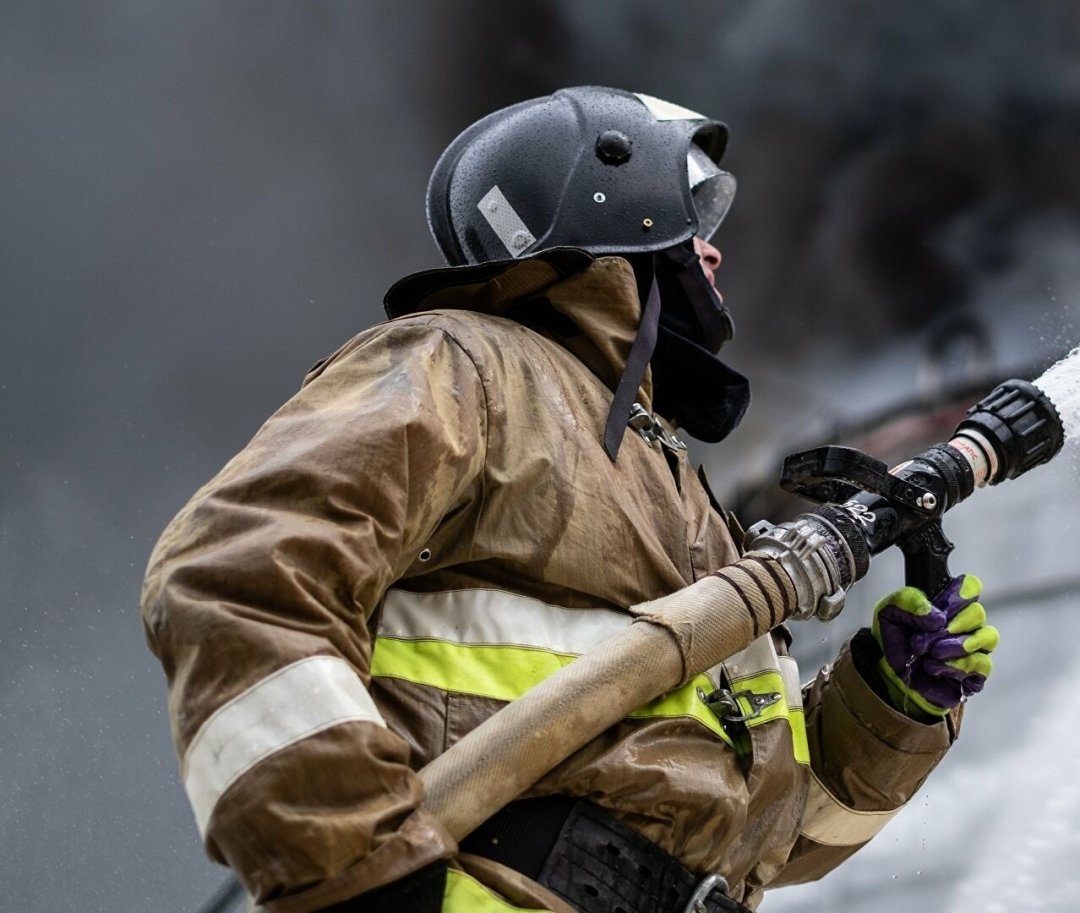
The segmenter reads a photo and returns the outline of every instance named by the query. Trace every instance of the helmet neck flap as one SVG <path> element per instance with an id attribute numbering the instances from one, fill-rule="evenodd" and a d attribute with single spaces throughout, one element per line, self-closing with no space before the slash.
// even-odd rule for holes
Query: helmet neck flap
<path id="1" fill-rule="evenodd" d="M 691 240 L 660 252 L 659 282 L 662 301 L 657 344 L 651 361 L 653 377 L 653 401 L 657 412 L 668 417 L 696 438 L 707 443 L 715 443 L 724 439 L 740 422 L 750 402 L 749 381 L 717 358 L 720 348 L 733 338 L 734 327 L 731 317 L 701 268 Z"/>

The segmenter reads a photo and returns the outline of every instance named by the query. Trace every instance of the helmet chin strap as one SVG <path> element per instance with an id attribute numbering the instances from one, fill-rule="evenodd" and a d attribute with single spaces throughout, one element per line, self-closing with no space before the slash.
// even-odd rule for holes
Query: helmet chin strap
<path id="1" fill-rule="evenodd" d="M 661 307 L 661 296 L 655 266 L 652 265 L 649 290 L 637 332 L 613 398 L 606 420 L 604 435 L 604 447 L 611 461 L 615 462 L 629 421 L 631 408 L 634 403 L 656 345 Z"/>

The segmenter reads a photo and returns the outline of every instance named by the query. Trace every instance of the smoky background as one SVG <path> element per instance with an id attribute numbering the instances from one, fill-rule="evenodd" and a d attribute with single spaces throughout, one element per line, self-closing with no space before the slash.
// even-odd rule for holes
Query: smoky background
<path id="1" fill-rule="evenodd" d="M 725 163 L 741 183 L 735 206 L 716 239 L 726 258 L 717 279 L 738 326 L 729 361 L 752 378 L 756 401 L 744 426 L 719 447 L 697 449 L 719 494 L 730 503 L 772 505 L 760 492 L 785 453 L 906 402 L 923 411 L 971 382 L 1039 371 L 1080 340 L 1080 7 L 1073 3 L 942 0 L 894 6 L 842 0 L 443 2 L 208 2 L 7 0 L 0 8 L 0 828 L 0 911 L 196 911 L 225 874 L 205 859 L 179 781 L 168 729 L 163 674 L 144 644 L 136 608 L 143 567 L 163 525 L 297 387 L 305 368 L 381 317 L 381 294 L 401 274 L 440 265 L 422 215 L 425 181 L 441 149 L 468 123 L 497 107 L 573 84 L 614 85 L 663 97 L 728 121 L 733 137 Z M 769 894 L 761 910 L 1015 909 L 1074 910 L 1080 840 L 1076 686 L 1078 469 L 1075 444 L 1055 464 L 962 507 L 946 527 L 959 546 L 954 567 L 974 570 L 1001 593 L 999 671 L 971 709 L 963 738 L 921 794 L 869 847 L 819 885 Z M 795 629 L 805 674 L 830 657 L 878 596 L 901 582 L 898 562 L 880 559 L 836 626 Z"/>

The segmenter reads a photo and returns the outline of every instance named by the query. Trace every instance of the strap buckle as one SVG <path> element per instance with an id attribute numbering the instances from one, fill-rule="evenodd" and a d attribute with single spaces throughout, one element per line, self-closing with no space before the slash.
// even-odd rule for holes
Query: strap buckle
<path id="1" fill-rule="evenodd" d="M 697 691 L 698 696 L 715 715 L 722 721 L 737 723 L 743 723 L 760 717 L 766 708 L 776 703 L 782 698 L 782 694 L 778 692 L 757 693 L 749 690 L 733 691 L 726 689 L 718 689 L 709 694 L 699 687 Z M 751 712 L 745 714 L 737 699 L 742 697 L 752 707 Z"/>
<path id="2" fill-rule="evenodd" d="M 673 452 L 687 449 L 686 444 L 673 434 L 667 431 L 655 416 L 651 414 L 639 403 L 634 403 L 631 408 L 628 425 L 638 433 L 650 445 L 658 443 L 663 447 Z"/>
<path id="3" fill-rule="evenodd" d="M 710 874 L 702 879 L 696 887 L 682 913 L 707 913 L 705 902 L 709 894 L 716 890 L 726 895 L 729 889 L 729 885 L 725 877 L 718 874 Z"/>

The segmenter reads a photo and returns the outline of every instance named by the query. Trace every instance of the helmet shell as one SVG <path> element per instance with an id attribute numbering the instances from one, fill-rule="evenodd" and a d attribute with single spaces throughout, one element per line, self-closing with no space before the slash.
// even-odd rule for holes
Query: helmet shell
<path id="1" fill-rule="evenodd" d="M 426 191 L 429 228 L 448 263 L 456 266 L 524 256 L 555 247 L 578 247 L 597 255 L 660 251 L 694 236 L 699 220 L 692 201 L 686 160 L 691 143 L 697 143 L 715 163 L 721 159 L 729 136 L 726 126 L 681 107 L 644 95 L 604 87 L 576 87 L 500 109 L 470 126 L 453 141 L 437 162 Z"/>

